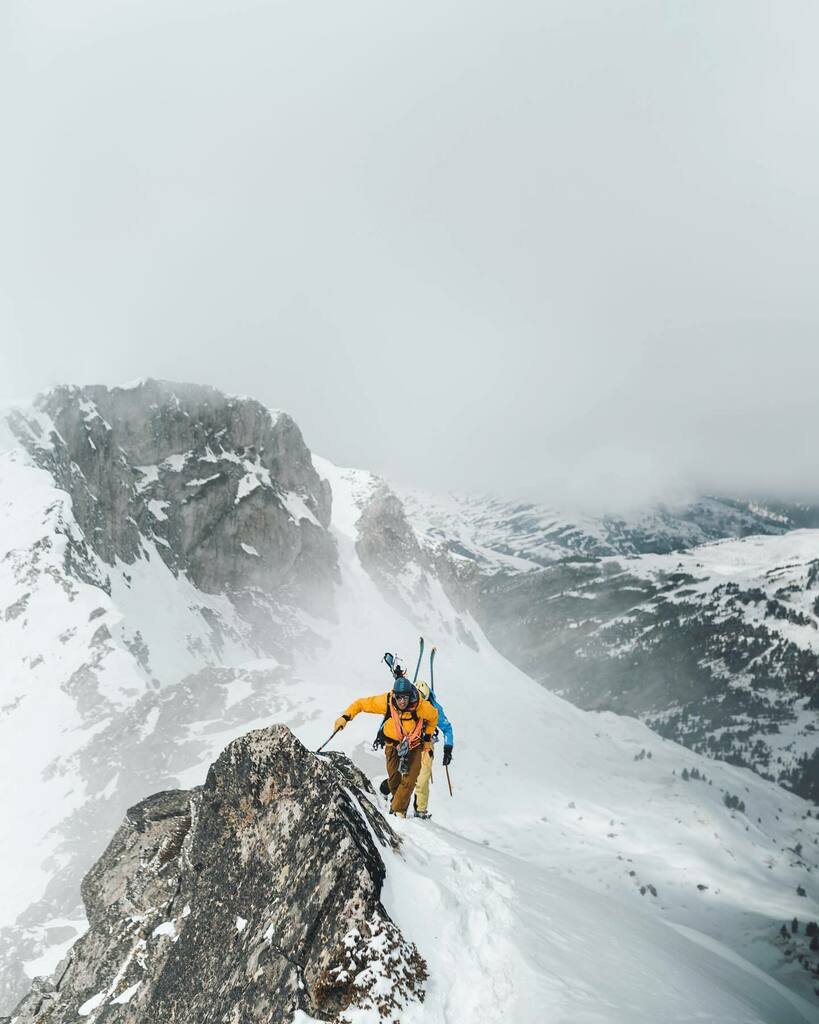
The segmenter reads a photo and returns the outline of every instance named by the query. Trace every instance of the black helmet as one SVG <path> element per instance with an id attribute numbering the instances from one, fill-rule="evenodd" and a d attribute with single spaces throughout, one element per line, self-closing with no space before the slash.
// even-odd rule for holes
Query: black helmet
<path id="1" fill-rule="evenodd" d="M 419 696 L 416 688 L 406 677 L 402 676 L 395 680 L 392 693 L 396 696 L 408 696 L 410 700 L 410 706 L 417 704 Z"/>

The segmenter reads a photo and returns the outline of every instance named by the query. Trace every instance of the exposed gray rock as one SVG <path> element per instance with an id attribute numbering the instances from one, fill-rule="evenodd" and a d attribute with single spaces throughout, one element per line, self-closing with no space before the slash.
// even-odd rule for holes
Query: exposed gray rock
<path id="1" fill-rule="evenodd" d="M 428 585 L 420 570 L 427 567 L 428 559 L 421 549 L 407 520 L 402 502 L 383 482 L 377 488 L 363 510 L 357 524 L 358 536 L 356 547 L 360 560 L 387 600 L 404 615 L 411 610 L 407 599 L 413 594 L 421 600 L 429 600 Z M 411 576 L 411 566 L 416 570 Z"/>
<path id="2" fill-rule="evenodd" d="M 356 549 L 362 564 L 377 586 L 385 600 L 409 619 L 436 629 L 453 630 L 449 621 L 436 622 L 434 616 L 434 602 L 430 583 L 436 571 L 431 555 L 420 546 L 414 531 L 407 518 L 403 503 L 385 483 L 380 483 L 364 506 L 357 524 L 358 537 Z M 461 641 L 476 649 L 476 641 L 464 623 L 458 618 L 455 628 Z"/>
<path id="3" fill-rule="evenodd" d="M 45 768 L 44 777 L 68 774 L 83 778 L 88 800 L 62 823 L 52 878 L 41 898 L 18 919 L 16 928 L 0 928 L 0 962 L 6 970 L 0 974 L 0 994 L 6 1006 L 12 1006 L 29 986 L 21 970 L 12 972 L 13 965 L 36 959 L 42 953 L 41 940 L 45 923 L 58 918 L 76 919 L 80 917 L 79 896 L 82 879 L 122 819 L 123 809 L 141 798 L 146 791 L 179 787 L 187 777 L 201 778 L 225 742 L 225 734 L 241 735 L 252 724 L 285 716 L 297 728 L 301 721 L 294 709 L 298 687 L 281 668 L 267 669 L 205 669 L 172 686 L 146 693 L 132 707 L 114 716 L 70 761 L 57 757 Z M 251 690 L 240 700 L 234 700 L 235 688 L 249 686 Z"/>
<path id="4" fill-rule="evenodd" d="M 375 1007 L 384 1020 L 393 1020 L 408 1001 L 423 1000 L 426 965 L 415 947 L 404 939 L 379 900 L 385 869 L 376 843 L 397 845 L 397 839 L 366 797 L 370 785 L 344 756 L 318 757 L 306 750 L 283 725 L 247 734 L 229 745 L 211 768 L 203 788 L 161 793 L 131 808 L 102 858 L 86 876 L 82 891 L 90 926 L 49 980 L 38 979 L 12 1015 L 16 1024 L 75 1024 L 82 1014 L 95 1024 L 142 1024 L 147 1021 L 205 1024 L 212 1022 L 289 1022 L 298 1008 L 321 1020 L 341 1021 L 350 1005 Z"/>
<path id="5" fill-rule="evenodd" d="M 265 624 L 271 624 L 271 594 L 281 603 L 296 603 L 320 614 L 331 615 L 333 586 L 338 574 L 335 546 L 329 532 L 332 493 L 316 472 L 298 426 L 285 413 L 274 413 L 250 398 L 228 396 L 208 387 L 149 380 L 130 388 L 58 387 L 38 398 L 35 408 L 49 417 L 54 428 L 46 438 L 40 421 L 17 412 L 8 421 L 23 445 L 69 494 L 84 542 L 109 566 L 120 560 L 128 565 L 145 556 L 144 538 L 155 539 L 160 556 L 174 572 L 184 571 L 205 592 L 237 595 L 239 605 L 248 603 L 247 592 L 259 593 L 253 607 L 265 606 Z"/>
<path id="6" fill-rule="evenodd" d="M 7 423 L 25 451 L 14 452 L 11 460 L 39 465 L 57 484 L 33 513 L 42 532 L 29 545 L 4 551 L 4 565 L 15 584 L 0 607 L 3 627 L 37 634 L 40 646 L 20 659 L 30 670 L 42 666 L 30 693 L 17 693 L 0 707 L 4 719 L 42 699 L 45 684 L 67 696 L 84 725 L 84 738 L 53 750 L 30 748 L 43 779 L 66 778 L 66 789 L 79 782 L 87 796 L 80 805 L 66 804 L 66 815 L 48 834 L 59 851 L 46 864 L 50 880 L 41 895 L 12 921 L 0 921 L 0 1010 L 7 1010 L 28 987 L 22 964 L 38 959 L 54 938 L 53 919 L 77 919 L 79 883 L 129 804 L 145 792 L 180 785 L 179 774 L 206 766 L 226 739 L 280 711 L 278 694 L 264 689 L 226 710 L 226 694 L 237 678 L 229 669 L 219 677 L 217 666 L 270 657 L 285 670 L 276 674 L 276 687 L 286 686 L 295 651 L 319 648 L 324 642 L 315 618 L 333 618 L 338 554 L 330 531 L 331 493 L 313 468 L 311 455 L 294 421 L 248 398 L 227 396 L 211 388 L 146 381 L 132 388 L 60 387 L 37 398 L 34 407 L 7 413 Z M 148 623 L 110 612 L 112 605 L 144 608 L 177 589 L 186 596 L 175 603 L 179 626 L 171 638 L 145 628 Z M 43 596 L 55 583 L 65 595 L 66 620 L 43 621 Z M 87 603 L 89 585 L 99 591 L 99 604 Z M 89 612 L 69 614 L 78 596 Z M 171 643 L 189 656 L 168 657 Z M 223 731 L 214 751 L 214 719 Z M 182 678 L 182 666 L 191 666 L 194 673 Z"/>

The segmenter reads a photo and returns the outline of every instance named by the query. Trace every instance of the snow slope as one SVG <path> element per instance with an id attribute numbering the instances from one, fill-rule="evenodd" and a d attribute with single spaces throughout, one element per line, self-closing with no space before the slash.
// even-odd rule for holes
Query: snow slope
<path id="1" fill-rule="evenodd" d="M 412 662 L 419 631 L 439 645 L 436 684 L 457 736 L 450 799 L 439 768 L 434 775 L 431 822 L 397 822 L 406 842 L 400 855 L 387 854 L 385 904 L 431 965 L 427 1001 L 403 1015 L 401 1024 L 483 1022 L 716 1020 L 774 1022 L 819 1021 L 811 974 L 785 949 L 806 950 L 803 933 L 787 944 L 778 937 L 782 922 L 818 918 L 819 825 L 805 803 L 743 770 L 710 761 L 660 738 L 635 720 L 585 713 L 544 690 L 495 652 L 471 617 L 453 608 L 439 582 L 421 562 L 405 566 L 413 596 L 408 614 L 386 599 L 357 556 L 358 521 L 380 482 L 369 474 L 313 460 L 333 489 L 333 528 L 341 567 L 336 621 L 309 620 L 324 645 L 320 653 L 302 652 L 286 670 L 238 645 L 218 659 L 210 647 L 178 642 L 202 619 L 197 606 L 213 600 L 170 574 L 144 580 L 129 566 L 130 581 L 89 558 L 88 570 L 111 575 L 111 596 L 92 582 L 67 586 L 60 572 L 65 534 L 73 529 L 66 498 L 41 471 L 13 456 L 2 463 L 3 555 L 3 659 L 29 659 L 3 679 L 2 746 L 6 776 L 20 779 L 16 792 L 6 787 L 3 812 L 15 823 L 3 853 L 3 921 L 51 886 L 67 852 L 60 822 L 98 823 L 101 802 L 108 817 L 121 814 L 135 794 L 200 783 L 216 754 L 236 735 L 271 720 L 284 721 L 313 749 L 328 737 L 335 716 L 356 696 L 386 690 L 390 680 L 380 655 L 391 648 Z M 99 662 L 99 704 L 76 702 L 68 685 L 76 659 L 86 660 L 100 618 L 111 623 Z M 384 760 L 370 748 L 377 720 L 361 715 L 333 742 L 378 781 Z M 77 923 L 76 902 L 41 928 L 51 952 L 25 962 L 28 974 L 50 970 Z M 186 678 L 154 688 L 152 672 L 131 649 L 138 630 L 167 676 L 178 670 Z M 36 648 L 45 653 L 41 690 L 34 690 Z M 746 814 L 725 807 L 725 794 L 741 796 Z M 683 781 L 683 768 L 706 773 L 709 781 Z M 41 632 L 35 641 L 21 631 L 24 620 Z M 89 766 L 89 759 L 105 763 L 101 774 Z"/>
<path id="2" fill-rule="evenodd" d="M 146 538 L 143 558 L 130 565 L 106 565 L 89 549 L 72 513 L 70 497 L 18 447 L 0 453 L 0 720 L 0 774 L 15 784 L 2 786 L 0 805 L 5 834 L 13 838 L 3 848 L 3 882 L 0 886 L 0 925 L 8 925 L 44 894 L 82 850 L 85 867 L 96 856 L 134 791 L 122 791 L 115 801 L 119 772 L 110 764 L 111 749 L 94 749 L 97 740 L 147 693 L 208 667 L 245 663 L 254 658 L 253 646 L 240 640 L 247 630 L 226 598 L 199 592 L 184 576 L 174 576 Z M 55 897 L 52 919 L 37 925 L 36 932 L 73 930 L 80 916 L 75 896 L 67 907 Z M 94 802 L 109 811 L 75 829 L 69 824 Z M 152 728 L 150 718 L 137 725 L 146 740 Z M 216 637 L 205 615 L 226 626 Z M 0 944 L 0 954 L 15 955 Z"/>
<path id="3" fill-rule="evenodd" d="M 628 570 L 648 580 L 683 572 L 686 578 L 679 588 L 666 590 L 665 601 L 707 606 L 714 617 L 740 615 L 744 624 L 769 638 L 766 650 L 752 658 L 742 669 L 724 673 L 732 690 L 748 687 L 763 689 L 754 675 L 755 664 L 770 659 L 777 648 L 815 656 L 819 655 L 819 529 L 802 529 L 775 536 L 729 539 L 704 545 L 670 556 L 646 555 L 628 562 Z M 795 770 L 801 758 L 816 754 L 819 722 L 815 692 L 816 678 L 807 678 L 809 670 L 798 671 L 774 665 L 770 674 L 778 685 L 770 688 L 770 697 L 780 705 L 790 704 L 791 713 L 786 721 L 778 721 L 774 738 L 764 727 L 764 722 L 746 719 L 748 749 L 759 743 L 771 744 L 777 756 L 780 773 Z"/>
<path id="4" fill-rule="evenodd" d="M 418 1021 L 656 1021 L 661 1019 L 755 1021 L 819 1020 L 808 971 L 786 962 L 777 935 L 783 920 L 815 918 L 819 905 L 812 875 L 819 867 L 819 825 L 804 802 L 738 768 L 706 760 L 656 736 L 636 720 L 585 713 L 550 694 L 512 667 L 481 638 L 479 652 L 452 641 L 439 647 L 436 678 L 438 694 L 455 726 L 454 797 L 450 800 L 439 768 L 433 788 L 433 822 L 398 822 L 406 840 L 402 859 L 389 865 L 387 907 L 432 964 L 430 992 Z M 314 460 L 332 485 L 343 581 L 340 624 L 331 639 L 332 678 L 317 677 L 312 690 L 328 714 L 298 731 L 312 745 L 325 739 L 336 713 L 353 697 L 386 688 L 390 680 L 373 647 L 382 638 L 412 660 L 412 625 L 386 606 L 355 555 L 355 512 L 367 489 L 366 477 Z M 335 742 L 376 779 L 381 775 L 381 757 L 369 749 L 376 719 L 360 715 Z M 730 812 L 723 793 L 742 794 L 747 813 Z M 712 783 L 681 779 L 685 767 L 705 772 Z M 430 620 L 457 615 L 449 605 L 428 609 Z M 800 841 L 805 851 L 801 857 L 791 852 Z"/>
<path id="5" fill-rule="evenodd" d="M 650 578 L 682 572 L 691 578 L 685 584 L 687 597 L 709 598 L 730 583 L 742 590 L 761 589 L 766 600 L 785 599 L 792 618 L 768 619 L 769 626 L 784 639 L 819 652 L 819 618 L 814 608 L 819 592 L 819 573 L 814 571 L 815 580 L 810 582 L 811 570 L 819 558 L 819 529 L 801 529 L 777 536 L 755 536 L 714 542 L 670 555 L 646 554 L 625 563 L 632 573 Z M 766 621 L 765 607 L 750 607 L 745 613 L 748 621 Z M 793 618 L 804 618 L 804 623 L 793 622 Z"/>
<path id="6" fill-rule="evenodd" d="M 810 759 L 816 757 L 819 714 L 819 530 L 805 528 L 777 536 L 757 536 L 717 541 L 670 555 L 648 554 L 599 564 L 598 580 L 578 580 L 572 624 L 576 632 L 572 644 L 581 657 L 579 686 L 568 685 L 570 673 L 554 688 L 587 707 L 610 686 L 612 708 L 632 700 L 634 711 L 662 733 L 701 750 L 742 763 L 806 795 L 816 794 L 817 776 Z M 588 665 L 594 659 L 598 662 L 597 683 L 582 684 L 594 677 Z M 681 649 L 690 650 L 687 669 L 681 669 Z M 606 597 L 615 595 L 620 607 L 606 607 Z M 631 668 L 639 663 L 641 678 Z M 641 689 L 646 695 L 641 707 Z"/>

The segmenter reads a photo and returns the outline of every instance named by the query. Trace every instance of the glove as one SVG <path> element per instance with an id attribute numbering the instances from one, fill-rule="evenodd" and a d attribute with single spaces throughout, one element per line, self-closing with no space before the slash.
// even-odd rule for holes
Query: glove
<path id="1" fill-rule="evenodd" d="M 334 726 L 334 730 L 340 730 L 344 728 L 349 720 L 346 716 L 341 716 L 335 721 Z"/>
<path id="2" fill-rule="evenodd" d="M 445 745 L 444 747 L 443 766 L 447 766 L 451 763 L 452 759 L 452 755 L 453 747 L 450 745 Z"/>

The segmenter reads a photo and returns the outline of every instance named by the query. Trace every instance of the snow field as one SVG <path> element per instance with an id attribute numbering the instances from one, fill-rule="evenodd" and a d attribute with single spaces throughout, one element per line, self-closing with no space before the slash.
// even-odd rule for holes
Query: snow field
<path id="1" fill-rule="evenodd" d="M 704 759 L 658 737 L 636 720 L 584 713 L 540 688 L 496 653 L 469 621 L 480 648 L 477 652 L 454 640 L 457 614 L 434 586 L 429 589 L 437 606 L 426 610 L 427 622 L 449 624 L 436 659 L 436 690 L 455 729 L 451 800 L 438 761 L 434 770 L 430 822 L 390 820 L 405 839 L 401 856 L 389 855 L 384 905 L 430 963 L 428 995 L 422 1010 L 408 1009 L 401 1023 L 511 1020 L 523 1024 L 545 1021 L 621 1022 L 670 1020 L 819 1021 L 819 1010 L 769 976 L 772 971 L 810 998 L 810 977 L 786 967 L 770 935 L 790 917 L 816 918 L 819 905 L 808 867 L 819 869 L 818 822 L 802 817 L 808 805 L 746 771 Z M 332 678 L 320 672 L 310 686 L 328 719 L 305 724 L 298 735 L 312 747 L 325 740 L 333 719 L 353 698 L 388 689 L 390 674 L 377 661 L 383 649 L 398 648 L 408 664 L 414 666 L 412 625 L 386 604 L 354 554 L 356 509 L 372 478 L 320 464 L 333 485 L 335 530 L 341 558 L 340 622 L 323 663 L 333 665 Z M 377 782 L 384 776 L 382 757 L 368 749 L 378 721 L 361 714 L 333 741 Z M 810 839 L 802 865 L 787 851 L 801 831 Z M 748 813 L 731 812 L 723 803 L 724 791 L 744 798 Z M 713 783 L 681 779 L 684 768 L 698 767 Z M 800 880 L 809 886 L 807 899 L 795 896 Z M 439 639 L 418 616 L 429 643 Z"/>
<path id="2" fill-rule="evenodd" d="M 402 1024 L 589 1022 L 725 1021 L 768 1022 L 819 1021 L 812 997 L 810 980 L 800 968 L 788 967 L 771 936 L 785 919 L 819 919 L 817 821 L 803 817 L 807 804 L 743 770 L 703 759 L 661 739 L 636 721 L 582 712 L 539 687 L 493 651 L 472 619 L 457 614 L 438 583 L 419 566 L 408 566 L 405 582 L 422 583 L 429 598 L 415 603 L 411 622 L 387 602 L 356 556 L 356 520 L 377 478 L 314 460 L 333 488 L 333 520 L 341 567 L 337 624 L 308 622 L 327 642 L 319 656 L 301 655 L 288 679 L 269 686 L 266 715 L 250 700 L 256 690 L 249 676 L 238 673 L 223 715 L 249 703 L 246 717 L 187 723 L 177 741 L 201 740 L 201 760 L 176 775 L 177 785 L 197 785 L 224 744 L 250 728 L 284 720 L 312 750 L 328 737 L 337 714 L 356 697 L 386 691 L 391 681 L 380 655 L 391 648 L 413 667 L 419 631 L 439 647 L 435 688 L 456 730 L 450 799 L 438 758 L 435 763 L 430 822 L 390 820 L 405 840 L 400 855 L 386 850 L 385 906 L 430 965 L 427 1001 L 402 1015 Z M 8 664 L 38 648 L 59 661 L 61 679 L 85 658 L 98 623 L 90 614 L 103 606 L 115 649 L 99 667 L 103 696 L 120 707 L 144 691 L 151 673 L 170 683 L 208 663 L 262 668 L 239 636 L 216 658 L 198 609 L 205 604 L 230 622 L 230 604 L 173 577 L 157 554 L 112 575 L 112 595 L 79 583 L 70 597 L 58 581 L 60 549 L 54 548 L 54 572 L 41 575 L 27 615 L 42 626 L 42 636 L 5 629 L 0 650 Z M 30 663 L 4 678 L 0 710 L 19 699 L 13 715 L 0 716 L 0 764 L 19 787 L 3 797 L 15 838 L 5 855 L 16 887 L 4 886 L 0 906 L 6 922 L 41 893 L 59 862 L 41 863 L 58 852 L 57 825 L 90 796 L 72 758 L 106 716 L 90 724 L 64 689 L 54 685 L 53 664 L 41 678 Z M 9 524 L 6 550 L 29 551 L 41 535 L 54 533 L 41 514 L 67 500 L 44 472 L 0 458 L 0 494 L 14 493 L 15 501 L 0 507 Z M 377 783 L 383 776 L 383 757 L 369 748 L 379 720 L 362 714 L 334 740 Z M 149 651 L 149 670 L 140 669 L 123 644 L 137 624 Z M 6 605 L 21 596 L 19 579 L 0 577 Z M 723 802 L 724 791 L 743 798 L 748 813 L 730 812 Z M 713 782 L 681 781 L 684 768 L 698 768 Z M 54 622 L 71 635 L 56 648 Z M 59 759 L 61 774 L 42 777 L 49 763 Z M 458 639 L 466 630 L 476 639 L 477 651 Z M 156 726 L 157 714 L 139 724 L 147 735 Z M 31 680 L 48 686 L 38 701 Z"/>
<path id="3" fill-rule="evenodd" d="M 816 1020 L 814 1008 L 719 943 L 693 932 L 690 937 L 671 930 L 661 921 L 580 886 L 568 885 L 554 874 L 464 841 L 456 835 L 409 821 L 399 826 L 405 840 L 403 854 L 390 858 L 384 902 L 427 958 L 431 968 L 427 996 L 422 1009 L 413 1008 L 402 1017 L 402 1024 L 425 1022 L 452 1024 L 456 1021 L 521 1022 L 656 1024 L 660 1020 L 743 1022 Z"/>

